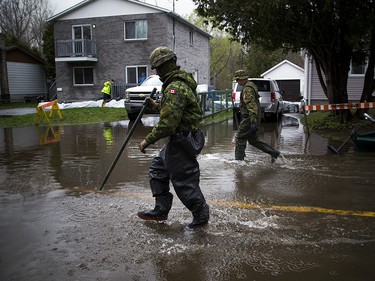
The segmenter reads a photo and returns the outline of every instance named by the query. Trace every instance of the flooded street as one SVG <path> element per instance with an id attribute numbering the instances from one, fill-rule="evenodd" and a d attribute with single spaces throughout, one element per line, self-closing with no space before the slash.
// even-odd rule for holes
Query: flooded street
<path id="1" fill-rule="evenodd" d="M 198 281 L 251 280 L 256 281 L 275 280 L 280 281 L 305 280 L 373 281 L 375 273 L 375 153 L 357 153 L 351 140 L 336 156 L 326 149 L 329 143 L 338 148 L 342 142 L 332 142 L 314 133 L 308 138 L 297 119 L 284 116 L 282 122 L 266 122 L 261 125 L 260 138 L 281 151 L 283 155 L 274 164 L 270 164 L 270 156 L 248 145 L 245 162 L 234 161 L 234 132 L 231 120 L 203 127 L 206 143 L 198 160 L 201 168 L 201 188 L 210 206 L 210 221 L 207 227 L 194 231 L 185 229 L 185 225 L 191 222 L 191 214 L 175 196 L 167 223 L 144 222 L 136 216 L 138 211 L 153 208 L 154 204 L 148 181 L 148 170 L 152 159 L 163 145 L 162 141 L 148 148 L 145 155 L 138 150 L 138 144 L 158 120 L 152 116 L 142 119 L 102 191 L 97 190 L 128 133 L 129 121 L 95 125 L 52 127 L 0 128 L 0 280 L 135 280 L 160 281 L 165 280 Z"/>

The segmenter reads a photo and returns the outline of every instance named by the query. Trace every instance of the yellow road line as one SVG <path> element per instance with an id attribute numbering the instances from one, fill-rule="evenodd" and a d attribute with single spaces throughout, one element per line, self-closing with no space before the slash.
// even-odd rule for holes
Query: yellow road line
<path id="1" fill-rule="evenodd" d="M 221 206 L 234 207 L 246 209 L 268 209 L 282 211 L 290 212 L 311 213 L 321 213 L 337 215 L 348 216 L 374 217 L 375 217 L 375 212 L 365 211 L 341 210 L 331 209 L 318 207 L 304 206 L 287 206 L 269 205 L 271 206 L 263 205 L 258 205 L 251 203 L 235 201 L 211 201 L 215 204 Z"/>
<path id="2" fill-rule="evenodd" d="M 346 216 L 374 217 L 375 217 L 375 212 L 367 211 L 340 210 L 317 207 L 307 206 L 290 206 L 268 205 L 259 205 L 252 203 L 236 201 L 214 200 L 208 200 L 208 203 L 214 205 L 225 207 L 232 207 L 246 209 L 264 209 L 282 211 L 288 212 L 309 213 L 322 213 L 335 215 Z M 147 195 L 143 193 L 127 193 L 127 197 L 146 198 L 152 198 L 151 195 Z"/>

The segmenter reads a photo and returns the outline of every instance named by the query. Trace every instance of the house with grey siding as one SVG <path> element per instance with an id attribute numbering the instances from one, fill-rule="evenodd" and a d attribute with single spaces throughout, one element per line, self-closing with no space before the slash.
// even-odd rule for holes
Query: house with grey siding
<path id="1" fill-rule="evenodd" d="M 110 79 L 114 79 L 116 84 L 120 83 L 132 86 L 138 84 L 141 76 L 155 74 L 149 63 L 149 55 L 156 47 L 166 46 L 174 50 L 178 59 L 177 63 L 185 70 L 192 73 L 199 84 L 209 84 L 210 70 L 210 35 L 195 26 L 175 13 L 160 7 L 134 0 L 86 0 L 50 18 L 49 21 L 54 23 L 56 75 L 57 98 L 63 101 L 74 101 L 96 99 L 102 97 L 101 90 L 104 82 Z"/>
<path id="2" fill-rule="evenodd" d="M 307 55 L 305 57 L 305 63 L 304 67 L 305 71 L 305 78 L 304 97 L 307 105 L 322 104 L 327 104 L 328 100 L 324 93 L 320 83 L 315 63 L 313 59 Z M 355 65 L 351 64 L 348 80 L 347 86 L 348 98 L 349 102 L 356 102 L 360 101 L 361 96 L 363 88 L 365 76 L 366 66 L 365 64 L 359 64 Z"/>
<path id="3" fill-rule="evenodd" d="M 11 46 L 6 49 L 6 61 L 8 80 L 9 93 L 11 102 L 35 101 L 39 99 L 45 99 L 48 92 L 47 82 L 44 67 L 44 61 L 39 57 L 24 48 L 17 46 Z"/>

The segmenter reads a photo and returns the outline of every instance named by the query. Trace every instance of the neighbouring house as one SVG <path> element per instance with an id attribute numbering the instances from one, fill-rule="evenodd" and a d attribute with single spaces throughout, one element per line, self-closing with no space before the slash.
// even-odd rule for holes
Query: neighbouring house
<path id="1" fill-rule="evenodd" d="M 46 98 L 48 91 L 47 82 L 44 67 L 44 60 L 23 48 L 18 46 L 11 46 L 6 49 L 6 58 L 8 81 L 10 100 L 12 102 L 27 102 L 40 100 Z"/>
<path id="2" fill-rule="evenodd" d="M 134 0 L 85 0 L 52 17 L 48 20 L 54 24 L 57 98 L 63 101 L 75 101 L 101 98 L 101 91 L 104 82 L 110 79 L 114 79 L 116 84 L 131 86 L 138 84 L 142 76 L 148 76 L 154 73 L 149 64 L 149 55 L 156 47 L 166 46 L 174 50 L 178 58 L 178 63 L 184 69 L 192 73 L 199 84 L 209 84 L 210 70 L 210 35 L 195 26 L 175 13 L 160 7 Z"/>
<path id="3" fill-rule="evenodd" d="M 301 97 L 304 87 L 304 69 L 293 63 L 287 60 L 284 60 L 260 75 L 263 76 L 261 77 L 276 80 L 278 84 L 281 91 L 283 91 L 283 99 L 287 101 L 300 101 Z"/>
<path id="4" fill-rule="evenodd" d="M 328 100 L 324 93 L 319 80 L 314 60 L 306 54 L 305 57 L 305 82 L 304 97 L 307 105 L 314 104 L 327 104 Z M 360 100 L 364 84 L 365 75 L 366 69 L 366 63 L 362 61 L 363 62 L 354 63 L 352 62 L 350 67 L 348 80 L 347 87 L 348 98 L 349 102 L 357 102 Z"/>

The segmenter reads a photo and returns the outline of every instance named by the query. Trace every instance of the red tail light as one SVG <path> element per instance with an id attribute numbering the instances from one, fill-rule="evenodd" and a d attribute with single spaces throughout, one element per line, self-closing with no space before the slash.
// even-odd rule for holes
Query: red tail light
<path id="1" fill-rule="evenodd" d="M 271 92 L 271 100 L 272 102 L 275 101 L 276 97 L 276 93 L 275 92 Z"/>

